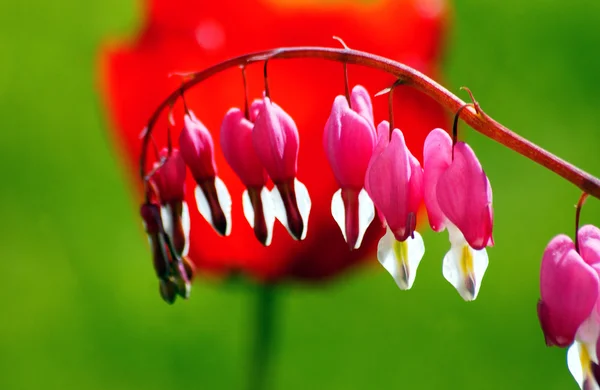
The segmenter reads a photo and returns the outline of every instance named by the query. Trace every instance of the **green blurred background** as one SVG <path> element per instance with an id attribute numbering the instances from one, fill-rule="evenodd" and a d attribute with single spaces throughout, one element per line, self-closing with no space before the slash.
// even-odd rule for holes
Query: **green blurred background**
<path id="1" fill-rule="evenodd" d="M 106 35 L 130 35 L 139 24 L 139 4 L 129 0 L 3 1 L 0 5 L 0 170 L 3 181 L 0 189 L 2 300 L 0 312 L 0 389 L 92 389 L 243 388 L 248 368 L 254 290 L 242 285 L 197 284 L 190 302 L 169 307 L 159 299 L 137 215 L 137 208 L 107 137 L 107 122 L 95 88 L 97 46 Z M 477 389 L 577 389 L 566 367 L 565 350 L 545 348 L 535 309 L 539 293 L 539 262 L 546 243 L 558 232 L 572 233 L 578 190 L 558 177 L 467 128 L 463 131 L 486 169 L 494 189 L 496 247 L 489 250 L 491 262 L 478 300 L 465 304 L 441 275 L 440 262 L 448 246 L 447 238 L 425 231 L 428 255 L 412 292 L 400 292 L 382 268 L 375 266 L 353 272 L 321 288 L 287 285 L 280 290 L 278 325 L 270 382 L 273 389 L 368 389 L 372 388 Z M 444 72 L 450 90 L 468 85 L 489 114 L 515 131 L 595 175 L 600 175 L 600 74 L 600 1 L 586 1 L 456 0 L 454 26 L 449 37 Z M 591 198 L 583 211 L 583 222 L 600 224 L 600 201 Z"/>

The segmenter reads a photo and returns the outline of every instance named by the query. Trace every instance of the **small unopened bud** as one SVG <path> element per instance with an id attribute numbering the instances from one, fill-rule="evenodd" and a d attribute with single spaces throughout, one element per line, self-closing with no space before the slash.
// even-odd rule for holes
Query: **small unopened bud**
<path id="1" fill-rule="evenodd" d="M 176 284 L 171 281 L 167 279 L 159 279 L 159 291 L 162 298 L 166 303 L 171 304 L 175 303 L 178 288 Z"/>

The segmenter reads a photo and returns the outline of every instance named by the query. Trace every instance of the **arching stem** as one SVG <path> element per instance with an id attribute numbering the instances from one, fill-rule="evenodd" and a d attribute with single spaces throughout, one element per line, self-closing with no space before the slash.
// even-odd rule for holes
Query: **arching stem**
<path id="1" fill-rule="evenodd" d="M 315 58 L 351 64 L 356 64 L 380 70 L 403 80 L 403 84 L 417 89 L 428 95 L 448 110 L 455 113 L 466 103 L 436 82 L 418 71 L 404 64 L 374 54 L 348 49 L 338 49 L 322 47 L 288 47 L 246 54 L 225 61 L 201 71 L 190 75 L 190 79 L 165 99 L 157 108 L 148 123 L 144 136 L 140 158 L 140 177 L 145 178 L 147 149 L 152 129 L 163 110 L 181 96 L 184 91 L 191 88 L 210 77 L 227 69 L 262 61 L 282 59 Z M 513 132 L 490 117 L 476 104 L 476 108 L 462 109 L 459 117 L 475 130 L 554 172 L 592 196 L 600 199 L 600 180 Z M 264 87 L 268 96 L 268 84 Z"/>
<path id="2" fill-rule="evenodd" d="M 459 108 L 454 117 L 452 131 L 452 160 L 454 160 L 454 148 L 458 140 L 458 122 L 460 114 L 466 107 L 473 107 L 475 106 L 471 103 L 466 103 L 466 104 Z"/>

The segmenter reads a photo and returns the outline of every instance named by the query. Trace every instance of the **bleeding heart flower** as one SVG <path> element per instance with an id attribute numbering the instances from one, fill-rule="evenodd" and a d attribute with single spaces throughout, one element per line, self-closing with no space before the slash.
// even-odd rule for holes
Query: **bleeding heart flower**
<path id="1" fill-rule="evenodd" d="M 185 187 L 186 166 L 181 153 L 176 149 L 165 148 L 161 152 L 151 172 L 146 179 L 146 203 L 142 204 L 140 212 L 153 255 L 153 265 L 159 281 L 159 290 L 163 300 L 170 304 L 174 303 L 177 294 L 187 300 L 191 291 L 191 280 L 193 276 L 193 269 L 187 257 L 190 241 L 190 219 L 188 205 L 184 199 Z"/>
<path id="2" fill-rule="evenodd" d="M 366 89 L 361 86 L 355 86 L 350 96 L 350 103 L 345 97 L 340 95 L 335 98 L 332 111 L 326 124 L 323 139 L 324 148 L 335 177 L 341 189 L 335 192 L 332 199 L 331 210 L 333 216 L 342 231 L 344 238 L 351 249 L 359 248 L 366 230 L 374 218 L 374 208 L 373 203 L 364 189 L 366 171 L 372 155 L 376 140 L 376 135 L 373 120 L 373 111 L 370 97 Z"/>
<path id="3" fill-rule="evenodd" d="M 579 253 L 569 236 L 559 235 L 550 241 L 543 255 L 540 277 L 541 298 L 538 304 L 538 315 L 547 346 L 570 347 L 567 356 L 568 367 L 582 389 L 598 389 L 598 344 L 600 340 L 600 230 L 593 225 L 587 225 L 579 229 L 577 237 L 579 244 Z"/>
<path id="4" fill-rule="evenodd" d="M 559 235 L 550 242 L 545 251 L 542 261 L 540 281 L 541 299 L 538 305 L 538 313 L 547 344 L 565 347 L 573 343 L 577 331 L 581 325 L 590 315 L 597 304 L 598 298 L 599 278 L 597 272 L 583 260 L 581 256 L 576 252 L 573 242 L 568 236 Z"/>
<path id="5" fill-rule="evenodd" d="M 131 173 L 137 172 L 141 145 L 138 135 L 159 103 L 180 86 L 181 78 L 168 76 L 174 72 L 197 71 L 234 56 L 261 49 L 298 45 L 334 45 L 331 35 L 341 36 L 351 47 L 366 50 L 401 61 L 436 78 L 449 7 L 445 1 L 416 0 L 412 1 L 381 0 L 376 2 L 346 1 L 330 3 L 269 1 L 147 0 L 142 2 L 145 22 L 137 36 L 118 42 L 107 42 L 100 53 L 100 78 L 105 103 L 112 120 L 114 138 L 123 156 L 123 166 Z M 206 272 L 226 273 L 238 270 L 262 280 L 273 280 L 285 278 L 321 279 L 333 276 L 364 259 L 372 252 L 378 232 L 374 228 L 367 231 L 360 249 L 349 252 L 337 225 L 331 217 L 331 195 L 339 188 L 330 170 L 323 169 L 328 160 L 322 150 L 322 133 L 316 130 L 329 114 L 331 98 L 343 88 L 340 64 L 299 60 L 273 61 L 269 63 L 270 89 L 277 103 L 286 109 L 294 119 L 302 138 L 298 161 L 301 179 L 310 190 L 312 204 L 309 235 L 300 243 L 276 231 L 280 228 L 276 223 L 274 234 L 276 238 L 267 249 L 260 243 L 251 229 L 234 228 L 230 237 L 217 237 L 196 211 L 191 214 L 191 245 L 189 255 L 196 267 Z M 227 109 L 244 99 L 240 74 L 231 70 L 204 82 L 201 86 L 186 93 L 186 100 L 215 138 Z M 396 103 L 404 113 L 396 119 L 399 126 L 406 130 L 406 142 L 414 151 L 420 148 L 429 129 L 446 124 L 445 112 L 436 102 L 416 90 L 403 89 L 395 94 Z M 247 187 L 226 163 L 220 142 L 216 142 L 214 156 L 220 175 L 234 199 L 239 199 Z M 390 81 L 388 75 L 349 65 L 350 76 L 370 90 L 376 90 Z M 249 94 L 258 96 L 263 89 L 262 70 L 248 67 Z M 158 119 L 153 137 L 164 145 L 167 115 Z M 235 201 L 232 206 L 232 221 L 244 220 L 244 208 Z M 374 107 L 374 116 L 387 116 L 387 105 L 379 104 Z M 174 117 L 183 116 L 182 107 L 175 105 Z M 185 199 L 194 204 L 193 191 L 188 191 Z"/>
<path id="6" fill-rule="evenodd" d="M 190 219 L 188 206 L 184 198 L 185 188 L 186 165 L 179 150 L 175 149 L 171 151 L 166 148 L 161 151 L 161 160 L 155 164 L 153 172 L 148 179 L 149 183 L 154 186 L 156 198 L 160 201 L 161 223 L 171 240 L 178 255 L 181 256 L 186 256 L 189 250 Z"/>
<path id="7" fill-rule="evenodd" d="M 263 100 L 256 100 L 252 105 L 249 111 L 249 119 L 239 108 L 232 108 L 226 114 L 221 127 L 220 139 L 224 157 L 246 187 L 242 196 L 244 214 L 248 222 L 253 229 L 256 237 L 263 245 L 268 246 L 271 242 L 275 217 L 274 207 L 270 191 L 266 187 L 268 176 L 254 148 L 252 137 L 254 122 L 263 104 Z"/>
<path id="8" fill-rule="evenodd" d="M 424 199 L 431 227 L 435 232 L 448 228 L 451 249 L 443 259 L 443 275 L 457 290 L 463 299 L 469 301 L 477 298 L 482 279 L 489 262 L 485 246 L 493 245 L 492 234 L 493 218 L 491 185 L 472 149 L 463 142 L 457 142 L 453 149 L 452 141 L 448 134 L 440 129 L 434 129 L 427 137 L 424 144 Z"/>
<path id="9" fill-rule="evenodd" d="M 232 225 L 231 218 L 231 197 L 224 183 L 217 175 L 217 168 L 214 159 L 214 144 L 211 134 L 190 110 L 184 117 L 184 127 L 180 134 L 179 143 L 184 161 L 190 169 L 197 184 L 195 192 L 196 203 L 200 213 L 220 235 L 226 236 L 230 235 Z"/>
<path id="10" fill-rule="evenodd" d="M 299 139 L 298 130 L 294 121 L 284 110 L 265 96 L 257 116 L 252 134 L 253 145 L 259 159 L 275 185 L 271 193 L 275 208 L 275 216 L 286 228 L 292 237 L 296 240 L 303 240 L 306 236 L 308 228 L 308 221 L 311 205 L 311 201 L 306 186 L 296 178 L 299 146 Z"/>
<path id="11" fill-rule="evenodd" d="M 384 216 L 388 226 L 386 234 L 379 241 L 377 257 L 380 262 L 392 276 L 401 289 L 410 289 L 414 282 L 418 266 L 425 252 L 424 243 L 419 233 L 415 231 L 418 210 L 423 199 L 423 171 L 418 161 L 410 152 L 406 146 L 403 134 L 399 129 L 394 129 L 389 144 L 386 137 L 382 137 L 367 171 L 367 178 L 369 195 L 378 209 Z M 385 121 L 378 126 L 378 132 L 384 134 L 389 132 L 389 123 Z"/>

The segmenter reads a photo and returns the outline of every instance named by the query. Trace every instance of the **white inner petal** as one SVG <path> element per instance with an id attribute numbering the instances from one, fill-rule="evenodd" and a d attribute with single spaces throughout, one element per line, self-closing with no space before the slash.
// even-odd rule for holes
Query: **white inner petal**
<path id="1" fill-rule="evenodd" d="M 231 217 L 232 199 L 224 183 L 219 177 L 215 177 L 215 188 L 219 205 L 225 217 L 227 226 L 226 231 L 224 235 L 227 236 L 230 234 L 232 224 Z M 196 186 L 195 193 L 197 207 L 199 212 L 210 225 L 214 228 L 214 223 L 208 200 L 205 195 L 200 186 Z"/>
<path id="2" fill-rule="evenodd" d="M 567 363 L 569 370 L 581 389 L 592 390 L 598 390 L 600 387 L 594 377 L 592 370 L 590 352 L 595 349 L 595 345 L 586 345 L 576 341 L 569 348 L 567 354 Z"/>
<path id="3" fill-rule="evenodd" d="M 172 242 L 173 238 L 173 223 L 172 219 L 171 206 L 168 204 L 164 205 L 163 204 L 160 208 L 161 214 L 161 218 L 164 230 L 171 239 Z"/>
<path id="4" fill-rule="evenodd" d="M 202 216 L 210 225 L 214 227 L 211 211 L 208 201 L 201 187 L 196 185 L 195 194 L 196 201 L 197 207 L 199 212 Z"/>
<path id="5" fill-rule="evenodd" d="M 359 212 L 359 229 L 357 241 L 354 248 L 357 249 L 359 248 L 362 242 L 365 233 L 367 229 L 373 220 L 375 216 L 375 211 L 374 204 L 364 188 L 360 191 L 358 200 Z M 419 234 L 415 232 L 415 238 Z"/>
<path id="6" fill-rule="evenodd" d="M 297 179 L 295 179 L 295 189 L 296 199 L 299 210 L 303 223 L 304 228 L 300 239 L 302 240 L 306 238 L 308 227 L 308 220 L 310 212 L 311 206 L 311 200 L 306 186 Z"/>
<path id="7" fill-rule="evenodd" d="M 358 249 L 360 246 L 364 237 L 365 232 L 373 220 L 375 215 L 375 210 L 373 202 L 365 190 L 363 189 L 359 192 L 358 203 L 358 236 L 353 249 Z M 334 219 L 337 223 L 341 230 L 345 241 L 347 242 L 346 223 L 346 212 L 341 193 L 341 189 L 334 193 L 331 205 L 331 212 Z"/>
<path id="8" fill-rule="evenodd" d="M 448 220 L 446 218 L 445 222 L 444 222 L 448 231 L 449 236 L 449 240 L 452 246 L 453 245 L 462 245 L 467 242 L 462 233 L 457 227 Z"/>
<path id="9" fill-rule="evenodd" d="M 280 193 L 276 185 L 271 191 L 271 195 L 273 206 L 274 215 L 286 229 L 291 235 L 288 223 L 287 218 L 286 210 Z"/>
<path id="10" fill-rule="evenodd" d="M 215 179 L 215 184 L 218 201 L 221 208 L 225 216 L 227 225 L 226 231 L 224 235 L 229 236 L 231 232 L 232 224 L 231 209 L 232 211 L 232 200 L 228 190 L 223 181 L 217 176 Z"/>
<path id="11" fill-rule="evenodd" d="M 275 208 L 272 196 L 270 191 L 264 186 L 261 191 L 261 197 L 263 209 L 264 218 L 267 229 L 268 235 L 265 243 L 263 244 L 268 247 L 272 241 L 274 224 L 275 220 Z"/>
<path id="12" fill-rule="evenodd" d="M 308 191 L 305 185 L 296 179 L 295 178 L 294 186 L 297 205 L 304 227 L 300 238 L 301 241 L 306 237 L 308 226 L 308 219 L 311 207 L 311 200 L 309 196 Z M 288 231 L 293 238 L 294 234 L 290 231 L 285 206 L 277 186 L 275 186 L 271 191 L 271 196 L 273 204 L 274 215 Z"/>
<path id="13" fill-rule="evenodd" d="M 583 368 L 581 364 L 580 353 L 580 345 L 577 341 L 569 347 L 567 354 L 567 363 L 569 370 L 576 381 L 579 385 L 580 388 L 583 388 L 584 375 Z"/>
<path id="14" fill-rule="evenodd" d="M 383 266 L 391 275 L 400 289 L 405 290 L 410 289 L 414 283 L 418 267 L 425 252 L 424 243 L 422 237 L 418 232 L 414 232 L 414 238 L 409 238 L 403 242 L 398 242 L 391 231 L 388 226 L 385 235 L 379 240 L 377 255 L 378 259 Z"/>
<path id="15" fill-rule="evenodd" d="M 182 204 L 182 221 L 183 231 L 185 239 L 185 245 L 183 250 L 182 255 L 186 257 L 189 252 L 190 240 L 190 234 L 191 226 L 189 208 L 185 200 Z"/>
<path id="16" fill-rule="evenodd" d="M 254 228 L 254 211 L 249 195 L 247 188 L 242 195 L 242 202 L 244 215 L 246 219 L 250 226 L 250 227 Z"/>
<path id="17" fill-rule="evenodd" d="M 443 274 L 447 281 L 454 286 L 465 301 L 471 301 L 476 299 L 481 285 L 482 280 L 489 263 L 487 253 L 485 249 L 479 250 L 472 249 L 466 242 L 459 239 L 462 235 L 453 237 L 452 227 L 448 226 L 452 245 L 450 250 L 445 256 L 443 260 Z"/>
<path id="18" fill-rule="evenodd" d="M 586 345 L 590 358 L 594 362 L 598 365 L 598 359 L 597 355 L 596 346 L 600 332 L 600 324 L 596 316 L 595 309 L 590 315 L 580 326 L 577 331 L 576 336 L 576 340 L 582 344 Z"/>
<path id="19" fill-rule="evenodd" d="M 274 223 L 275 219 L 275 208 L 271 192 L 266 187 L 262 187 L 260 195 L 262 204 L 264 221 L 267 229 L 267 237 L 264 245 L 269 246 L 272 241 Z M 242 197 L 243 207 L 244 214 L 250 226 L 254 229 L 254 222 L 255 212 L 249 195 L 248 190 L 244 190 Z"/>
<path id="20" fill-rule="evenodd" d="M 337 190 L 332 197 L 331 208 L 331 212 L 334 219 L 337 223 L 343 235 L 345 242 L 347 239 L 345 228 L 345 209 L 342 198 L 341 193 L 341 189 Z"/>
<path id="21" fill-rule="evenodd" d="M 188 254 L 189 250 L 190 240 L 189 236 L 191 226 L 190 221 L 189 208 L 187 202 L 183 201 L 182 206 L 181 220 L 185 241 L 185 245 L 183 249 L 182 255 L 184 256 Z M 161 207 L 161 218 L 165 232 L 166 232 L 172 242 L 174 242 L 174 225 L 172 215 L 172 206 L 168 204 Z"/>
<path id="22" fill-rule="evenodd" d="M 469 248 L 473 253 L 473 261 L 476 284 L 475 294 L 473 300 L 477 298 L 481 285 L 483 278 L 489 264 L 489 260 L 487 252 L 485 248 L 480 250 L 476 250 Z"/>

